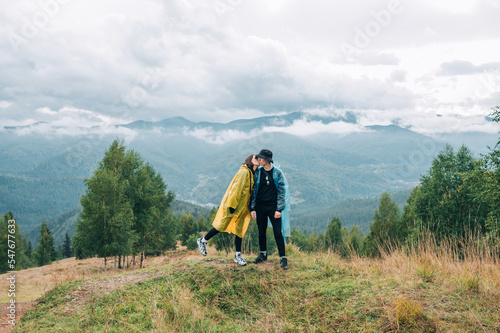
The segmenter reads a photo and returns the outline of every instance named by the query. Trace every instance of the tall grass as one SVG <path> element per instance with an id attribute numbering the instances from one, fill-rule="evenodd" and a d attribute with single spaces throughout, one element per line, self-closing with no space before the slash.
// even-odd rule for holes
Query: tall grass
<path id="1" fill-rule="evenodd" d="M 479 274 L 487 279 L 493 286 L 498 287 L 495 280 L 500 262 L 500 244 L 494 245 L 489 238 L 479 234 L 469 234 L 462 238 L 450 238 L 437 240 L 431 232 L 424 232 L 417 240 L 410 244 L 399 245 L 393 244 L 378 247 L 381 255 L 381 260 L 376 260 L 372 262 L 384 262 L 382 271 L 396 269 L 402 273 L 409 274 L 414 273 L 426 282 L 431 282 L 439 276 L 444 279 L 451 274 L 455 276 L 472 272 L 477 275 Z M 354 262 L 364 263 L 373 259 L 361 257 L 355 253 L 351 253 L 351 257 Z"/>

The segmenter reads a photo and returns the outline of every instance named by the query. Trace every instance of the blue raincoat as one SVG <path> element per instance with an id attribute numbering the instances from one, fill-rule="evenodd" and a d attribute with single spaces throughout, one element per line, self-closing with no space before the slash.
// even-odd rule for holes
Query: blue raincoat
<path id="1" fill-rule="evenodd" d="M 276 210 L 282 213 L 281 218 L 283 237 L 290 237 L 291 228 L 290 227 L 290 196 L 289 185 L 283 172 L 279 169 L 279 165 L 272 164 L 273 168 L 273 177 L 274 183 L 277 189 L 277 206 Z M 255 210 L 256 200 L 257 195 L 260 182 L 260 170 L 262 167 L 261 165 L 255 173 L 255 180 L 252 195 L 250 202 L 250 209 L 251 211 Z M 269 220 L 267 225 L 272 228 L 272 226 Z M 286 245 L 286 238 L 285 243 Z"/>

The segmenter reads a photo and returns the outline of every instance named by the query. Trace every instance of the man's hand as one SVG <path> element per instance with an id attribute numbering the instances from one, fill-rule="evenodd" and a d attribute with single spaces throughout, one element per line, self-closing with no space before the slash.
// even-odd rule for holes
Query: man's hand
<path id="1" fill-rule="evenodd" d="M 276 210 L 274 217 L 276 219 L 281 218 L 281 214 L 282 216 L 281 212 L 277 211 Z"/>
<path id="2" fill-rule="evenodd" d="M 256 211 L 251 211 L 251 217 L 254 219 L 256 219 Z"/>

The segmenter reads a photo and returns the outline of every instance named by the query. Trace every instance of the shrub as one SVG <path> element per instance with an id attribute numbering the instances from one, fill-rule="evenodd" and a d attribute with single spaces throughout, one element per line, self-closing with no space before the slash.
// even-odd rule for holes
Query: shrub
<path id="1" fill-rule="evenodd" d="M 199 233 L 197 233 L 189 236 L 186 242 L 186 246 L 188 250 L 193 250 L 198 248 L 197 241 L 197 239 L 201 237 Z"/>

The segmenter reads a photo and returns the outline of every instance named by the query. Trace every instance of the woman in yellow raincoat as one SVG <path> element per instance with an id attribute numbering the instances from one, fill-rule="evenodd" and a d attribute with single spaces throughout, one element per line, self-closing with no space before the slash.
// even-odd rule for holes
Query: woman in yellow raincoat
<path id="1" fill-rule="evenodd" d="M 245 160 L 237 173 L 231 182 L 222 200 L 213 223 L 213 228 L 207 233 L 205 237 L 196 239 L 201 254 L 207 256 L 206 245 L 209 239 L 220 232 L 235 233 L 235 242 L 236 252 L 234 261 L 242 266 L 246 265 L 246 261 L 241 255 L 241 249 L 242 239 L 248 227 L 250 220 L 250 213 L 248 207 L 249 200 L 251 195 L 254 181 L 254 172 L 260 164 L 254 155 L 250 155 Z"/>

